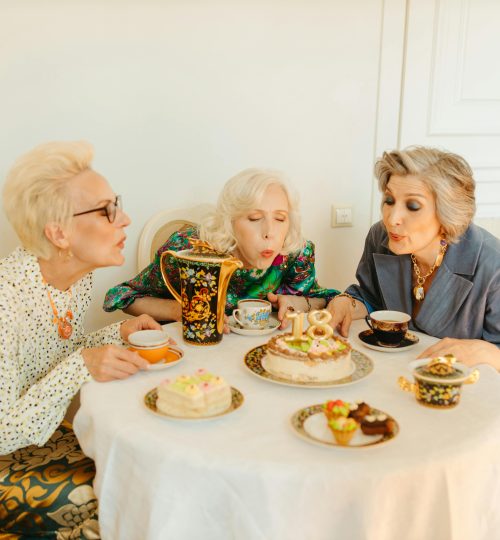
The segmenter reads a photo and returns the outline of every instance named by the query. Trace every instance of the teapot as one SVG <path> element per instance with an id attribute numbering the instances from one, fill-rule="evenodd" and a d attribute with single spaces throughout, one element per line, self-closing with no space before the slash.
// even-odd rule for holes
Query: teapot
<path id="1" fill-rule="evenodd" d="M 479 378 L 479 371 L 457 362 L 453 355 L 449 354 L 442 357 L 412 361 L 409 365 L 416 382 L 412 383 L 402 376 L 397 380 L 401 389 L 415 394 L 416 400 L 422 405 L 429 407 L 441 409 L 451 408 L 459 404 L 463 384 L 474 384 Z"/>
<path id="2" fill-rule="evenodd" d="M 196 239 L 189 239 L 193 248 L 176 252 L 169 250 L 162 253 L 160 261 L 160 267 L 163 279 L 167 287 L 176 300 L 181 304 L 182 318 L 183 339 L 188 343 L 196 345 L 215 345 L 222 340 L 227 289 L 231 275 L 237 269 L 243 267 L 243 263 L 231 255 L 217 251 L 207 242 Z M 179 272 L 180 294 L 172 284 L 167 271 L 170 259 L 170 272 L 177 267 Z"/>

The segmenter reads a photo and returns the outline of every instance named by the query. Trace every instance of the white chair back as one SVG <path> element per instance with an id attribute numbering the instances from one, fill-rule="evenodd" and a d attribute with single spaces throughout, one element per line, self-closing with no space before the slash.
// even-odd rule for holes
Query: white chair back
<path id="1" fill-rule="evenodd" d="M 158 249 L 162 246 L 172 233 L 187 225 L 195 225 L 199 224 L 204 216 L 214 209 L 213 205 L 207 204 L 202 204 L 188 208 L 181 208 L 162 211 L 151 217 L 145 225 L 141 234 L 139 241 L 137 261 L 138 271 L 142 270 L 152 262 Z"/>

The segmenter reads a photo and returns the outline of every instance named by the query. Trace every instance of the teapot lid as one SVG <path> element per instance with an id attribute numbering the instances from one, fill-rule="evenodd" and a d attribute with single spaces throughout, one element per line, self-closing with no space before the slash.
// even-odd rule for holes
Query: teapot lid
<path id="1" fill-rule="evenodd" d="M 427 359 L 411 363 L 415 375 L 420 378 L 428 381 L 444 383 L 449 382 L 460 382 L 466 379 L 469 374 L 470 368 L 457 362 L 456 358 L 453 354 L 448 354 L 443 356 Z"/>
<path id="2" fill-rule="evenodd" d="M 242 267 L 242 263 L 231 254 L 222 252 L 215 249 L 212 245 L 205 241 L 198 239 L 191 238 L 190 241 L 192 248 L 176 252 L 176 256 L 182 259 L 195 261 L 218 262 L 229 261 L 227 260 L 238 261 Z"/>

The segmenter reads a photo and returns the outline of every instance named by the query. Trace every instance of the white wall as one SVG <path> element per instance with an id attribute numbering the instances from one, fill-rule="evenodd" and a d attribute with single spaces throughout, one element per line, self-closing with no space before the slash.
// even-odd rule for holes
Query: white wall
<path id="1" fill-rule="evenodd" d="M 99 0 L 0 2 L 0 174 L 1 180 L 16 157 L 40 142 L 63 139 L 87 139 L 96 146 L 95 169 L 104 174 L 122 198 L 133 222 L 128 231 L 125 266 L 97 271 L 95 297 L 89 328 L 99 326 L 117 318 L 103 313 L 100 307 L 106 288 L 135 274 L 137 239 L 147 218 L 160 209 L 214 201 L 221 186 L 231 175 L 248 166 L 268 166 L 286 171 L 301 193 L 305 233 L 316 242 L 318 271 L 321 284 L 341 288 L 351 283 L 370 217 L 382 0 L 211 1 L 174 0 L 133 2 Z M 330 208 L 333 203 L 354 205 L 354 228 L 330 229 Z M 6 256 L 18 243 L 2 212 L 0 256 Z"/>

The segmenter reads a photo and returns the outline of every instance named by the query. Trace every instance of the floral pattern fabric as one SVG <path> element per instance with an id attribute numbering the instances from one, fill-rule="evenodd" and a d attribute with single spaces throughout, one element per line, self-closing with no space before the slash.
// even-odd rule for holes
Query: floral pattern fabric
<path id="1" fill-rule="evenodd" d="M 251 269 L 239 269 L 234 272 L 229 283 L 226 302 L 226 312 L 229 316 L 236 307 L 238 300 L 246 298 L 266 298 L 269 292 L 286 295 L 300 295 L 308 297 L 324 298 L 327 302 L 340 292 L 336 290 L 321 288 L 316 281 L 314 246 L 312 242 L 306 241 L 302 249 L 286 256 L 278 255 L 267 270 Z M 158 251 L 153 262 L 134 278 L 112 288 L 107 292 L 103 307 L 106 312 L 126 308 L 138 298 L 150 296 L 164 298 L 173 298 L 163 281 L 160 268 L 160 256 L 166 250 L 179 251 L 191 248 L 190 239 L 200 237 L 197 227 L 189 226 L 174 233 Z M 166 271 L 173 286 L 180 292 L 179 270 L 175 260 L 172 256 L 167 263 Z"/>
<path id="2" fill-rule="evenodd" d="M 93 461 L 84 455 L 69 424 L 63 422 L 43 447 L 31 446 L 25 447 L 5 456 L 0 456 L 0 538 L 12 540 L 31 538 L 47 538 L 61 540 L 85 539 L 92 540 L 100 538 L 97 514 L 97 503 L 92 487 L 92 481 L 95 475 L 95 467 Z"/>

